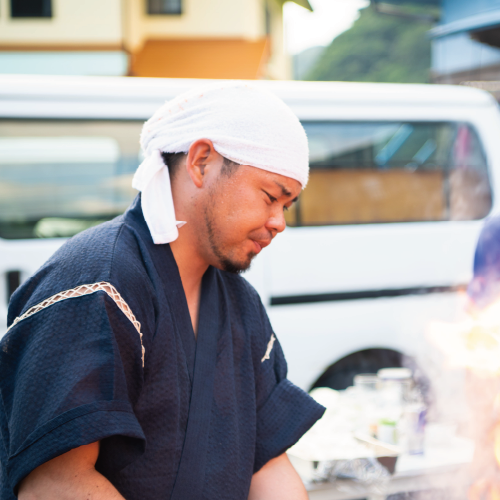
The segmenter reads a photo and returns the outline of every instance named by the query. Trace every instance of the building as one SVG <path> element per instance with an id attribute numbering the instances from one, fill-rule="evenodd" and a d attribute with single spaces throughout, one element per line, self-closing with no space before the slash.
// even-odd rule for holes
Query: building
<path id="1" fill-rule="evenodd" d="M 372 6 L 382 13 L 397 15 L 401 15 L 402 11 L 398 9 L 417 5 L 431 9 L 439 8 L 439 23 L 429 32 L 429 36 L 432 40 L 432 57 L 431 78 L 434 83 L 443 83 L 456 84 L 473 81 L 500 81 L 500 0 L 372 0 Z M 488 88 L 488 84 L 483 87 Z"/>
<path id="2" fill-rule="evenodd" d="M 440 22 L 429 34 L 432 38 L 432 78 L 435 83 L 458 83 L 474 80 L 500 80 L 500 0 L 441 0 L 441 17 Z"/>
<path id="3" fill-rule="evenodd" d="M 0 0 L 0 73 L 99 75 L 122 75 L 155 77 L 206 78 L 235 78 L 250 79 L 261 78 L 282 79 L 290 77 L 290 61 L 284 49 L 282 8 L 284 0 Z M 308 0 L 292 0 L 309 9 Z"/>

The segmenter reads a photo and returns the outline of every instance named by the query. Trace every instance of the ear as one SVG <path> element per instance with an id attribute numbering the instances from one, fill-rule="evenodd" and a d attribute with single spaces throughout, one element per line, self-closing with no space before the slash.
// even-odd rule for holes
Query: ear
<path id="1" fill-rule="evenodd" d="M 208 139 L 199 139 L 190 146 L 186 161 L 186 169 L 196 187 L 201 188 L 206 179 L 206 175 L 213 170 L 215 166 L 219 163 L 221 156 L 216 152 L 212 142 Z"/>

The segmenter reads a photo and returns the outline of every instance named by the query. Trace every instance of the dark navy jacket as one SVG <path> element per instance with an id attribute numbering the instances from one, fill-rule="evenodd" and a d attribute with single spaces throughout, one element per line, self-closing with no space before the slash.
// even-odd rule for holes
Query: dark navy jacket
<path id="1" fill-rule="evenodd" d="M 241 277 L 210 267 L 203 278 L 198 337 L 196 341 L 178 270 L 169 245 L 154 245 L 143 217 L 139 197 L 122 217 L 83 232 L 68 241 L 47 263 L 14 294 L 9 308 L 8 329 L 0 344 L 0 422 L 1 500 L 13 500 L 18 483 L 37 466 L 75 447 L 101 440 L 101 447 L 96 469 L 111 481 L 127 500 L 247 499 L 252 474 L 292 445 L 322 414 L 324 409 L 286 379 L 286 362 L 256 291 Z"/>

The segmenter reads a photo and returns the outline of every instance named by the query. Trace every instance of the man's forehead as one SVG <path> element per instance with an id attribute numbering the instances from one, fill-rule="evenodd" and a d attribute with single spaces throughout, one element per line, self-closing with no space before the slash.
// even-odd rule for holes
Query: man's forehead
<path id="1" fill-rule="evenodd" d="M 268 186 L 281 191 L 281 196 L 290 197 L 297 197 L 300 193 L 302 189 L 302 185 L 296 180 L 290 177 L 257 167 L 246 165 L 244 166 L 249 169 L 252 174 L 258 177 L 260 181 L 264 183 Z"/>

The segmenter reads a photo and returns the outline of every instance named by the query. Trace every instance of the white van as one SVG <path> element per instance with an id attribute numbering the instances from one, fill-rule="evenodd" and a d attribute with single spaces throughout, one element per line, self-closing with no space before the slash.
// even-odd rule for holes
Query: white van
<path id="1" fill-rule="evenodd" d="M 495 101 L 487 94 L 476 89 L 449 86 L 292 82 L 255 82 L 282 97 L 300 118 L 308 134 L 311 153 L 310 183 L 294 209 L 287 212 L 288 228 L 257 259 L 247 276 L 261 295 L 288 359 L 290 379 L 306 390 L 318 384 L 341 389 L 352 383 L 353 374 L 399 364 L 404 356 L 413 356 L 419 348 L 426 323 L 433 319 L 450 320 L 459 308 L 461 291 L 470 279 L 474 248 L 484 217 L 498 209 L 497 195 L 500 191 L 500 115 Z M 200 81 L 123 78 L 0 76 L 0 322 L 5 326 L 8 298 L 18 284 L 36 270 L 70 235 L 122 213 L 136 194 L 129 185 L 140 158 L 138 139 L 142 123 L 164 102 Z"/>

